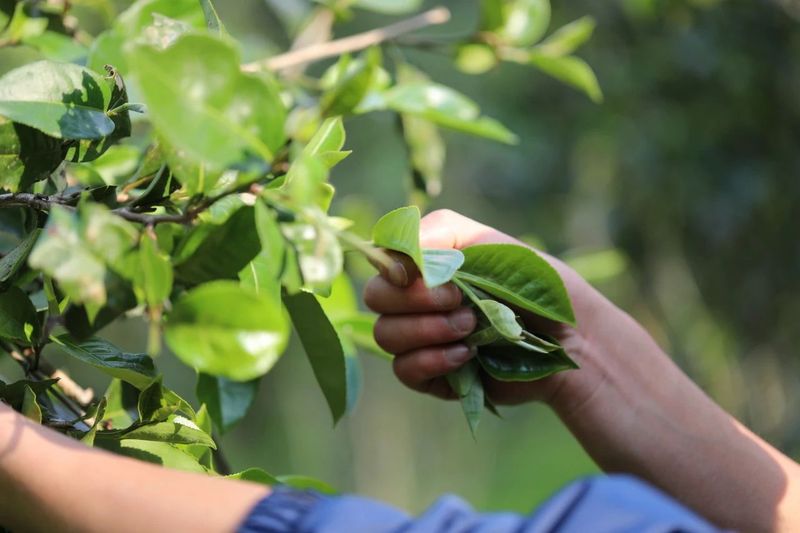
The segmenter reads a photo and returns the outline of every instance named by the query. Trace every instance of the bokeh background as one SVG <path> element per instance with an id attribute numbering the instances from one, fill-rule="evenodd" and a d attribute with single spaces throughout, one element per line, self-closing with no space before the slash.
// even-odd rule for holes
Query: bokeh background
<path id="1" fill-rule="evenodd" d="M 436 79 L 469 95 L 521 137 L 518 146 L 506 146 L 447 132 L 448 153 L 443 192 L 425 208 L 448 207 L 519 236 L 569 260 L 605 294 L 643 323 L 661 344 L 710 395 L 775 445 L 800 459 L 800 78 L 800 2 L 789 0 L 751 2 L 704 0 L 558 0 L 553 3 L 553 28 L 587 14 L 598 20 L 594 37 L 579 53 L 596 71 L 605 96 L 602 105 L 530 68 L 504 64 L 489 75 L 472 76 L 458 72 L 446 54 L 403 49 L 406 58 Z M 387 362 L 363 355 L 364 386 L 356 412 L 335 428 L 299 345 L 295 343 L 262 384 L 258 400 L 245 422 L 222 439 L 224 452 L 235 469 L 256 465 L 278 474 L 308 474 L 342 489 L 379 498 L 412 511 L 420 511 L 444 492 L 458 493 L 482 510 L 507 509 L 527 511 L 565 483 L 598 470 L 546 407 L 528 406 L 502 409 L 503 419 L 485 416 L 477 440 L 472 440 L 457 404 L 422 397 L 398 385 Z M 382 212 L 408 203 L 410 184 L 404 148 L 391 115 L 374 114 L 347 120 L 348 145 L 355 153 L 335 169 L 332 180 L 339 192 L 333 212 L 357 219 L 366 229 Z M 230 31 L 244 43 L 248 59 L 284 49 L 290 41 L 278 22 L 299 23 L 310 4 L 297 0 L 220 0 L 216 4 Z M 429 34 L 454 36 L 470 34 L 478 20 L 476 1 L 448 2 L 454 20 Z M 105 333 L 114 342 L 130 350 L 143 350 L 146 334 L 142 324 L 130 320 Z M 175 389 L 193 398 L 194 374 L 164 355 L 157 362 Z M 392 22 L 392 17 L 360 12 L 336 28 L 337 37 Z M 0 50 L 0 70 L 4 72 L 34 52 Z M 102 390 L 105 379 L 63 362 L 79 379 Z M 353 274 L 363 282 L 364 266 L 353 265 Z"/>

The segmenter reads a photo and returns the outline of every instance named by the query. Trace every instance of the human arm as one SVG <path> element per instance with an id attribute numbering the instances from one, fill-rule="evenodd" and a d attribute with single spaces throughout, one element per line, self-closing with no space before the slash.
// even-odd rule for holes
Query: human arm
<path id="1" fill-rule="evenodd" d="M 170 470 L 91 448 L 29 421 L 0 402 L 0 524 L 19 532 L 27 531 L 136 532 L 172 532 L 176 531 L 209 532 L 234 531 L 254 505 L 270 491 L 265 487 L 253 484 Z"/>
<path id="2" fill-rule="evenodd" d="M 532 383 L 504 383 L 486 380 L 487 394 L 497 403 L 519 403 L 536 399 L 549 404 L 597 463 L 606 471 L 630 473 L 649 481 L 719 525 L 747 531 L 800 531 L 800 466 L 750 432 L 714 403 L 674 364 L 640 325 L 602 296 L 568 267 L 552 257 L 546 257 L 562 276 L 574 306 L 578 327 L 571 328 L 524 315 L 523 319 L 557 337 L 582 368 Z M 426 290 L 410 262 L 400 259 L 397 267 L 370 281 L 364 294 L 368 305 L 383 315 L 376 325 L 375 336 L 381 347 L 397 355 L 393 365 L 398 378 L 412 388 L 444 397 L 453 397 L 443 376 L 471 358 L 471 352 L 460 342 L 475 325 L 474 316 L 460 307 L 460 293 L 452 286 Z M 518 241 L 491 228 L 449 211 L 437 211 L 422 220 L 422 246 L 437 248 L 459 248 L 478 243 Z"/>

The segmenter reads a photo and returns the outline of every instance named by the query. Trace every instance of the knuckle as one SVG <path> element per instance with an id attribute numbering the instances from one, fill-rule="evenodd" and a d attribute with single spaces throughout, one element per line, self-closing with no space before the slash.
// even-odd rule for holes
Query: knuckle
<path id="1" fill-rule="evenodd" d="M 423 320 L 416 329 L 417 333 L 416 336 L 430 344 L 437 344 L 441 342 L 445 342 L 453 336 L 454 329 L 446 315 L 435 315 L 426 320 Z"/>
<path id="2" fill-rule="evenodd" d="M 363 293 L 363 298 L 364 302 L 370 309 L 374 310 L 380 306 L 381 298 L 381 278 L 378 276 L 374 276 L 366 283 Z"/>
<path id="3" fill-rule="evenodd" d="M 427 291 L 428 302 L 432 307 L 443 310 L 448 310 L 461 303 L 462 297 L 461 291 L 452 283 L 446 284 Z"/>
<path id="4" fill-rule="evenodd" d="M 392 338 L 392 329 L 386 317 L 382 316 L 377 319 L 373 329 L 373 336 L 376 343 L 383 349 L 390 353 L 394 353 Z"/>

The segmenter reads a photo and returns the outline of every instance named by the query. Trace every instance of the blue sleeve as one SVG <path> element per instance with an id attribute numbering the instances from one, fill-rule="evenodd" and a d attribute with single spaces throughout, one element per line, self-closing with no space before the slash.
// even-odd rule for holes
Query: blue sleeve
<path id="1" fill-rule="evenodd" d="M 630 533 L 646 531 L 650 533 L 711 533 L 720 531 L 669 497 L 640 481 L 628 476 L 598 476 L 577 481 L 563 489 L 540 507 L 536 512 L 528 516 L 509 513 L 478 514 L 462 500 L 454 496 L 443 497 L 416 519 L 391 506 L 356 496 L 325 496 L 312 492 L 278 488 L 254 508 L 238 532 L 245 533 L 490 533 Z"/>

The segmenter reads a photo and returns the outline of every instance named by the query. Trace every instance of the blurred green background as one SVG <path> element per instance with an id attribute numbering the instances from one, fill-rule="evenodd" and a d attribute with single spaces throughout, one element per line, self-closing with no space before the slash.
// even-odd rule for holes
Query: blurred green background
<path id="1" fill-rule="evenodd" d="M 800 326 L 800 18 L 800 4 L 795 0 L 753 2 L 702 0 L 555 1 L 553 28 L 589 13 L 599 22 L 593 38 L 579 53 L 596 71 L 606 98 L 601 105 L 592 104 L 585 96 L 529 68 L 505 64 L 485 76 L 458 73 L 448 55 L 403 49 L 403 54 L 433 78 L 468 94 L 520 136 L 520 145 L 511 147 L 449 133 L 444 192 L 426 208 L 447 207 L 532 241 L 571 262 L 618 305 L 632 314 L 709 394 L 765 438 L 795 457 L 800 457 Z M 471 437 L 458 405 L 423 397 L 398 385 L 387 362 L 364 355 L 364 387 L 356 412 L 333 430 L 327 407 L 297 342 L 263 381 L 257 403 L 244 423 L 222 439 L 224 452 L 235 469 L 256 465 L 278 474 L 308 474 L 344 490 L 372 496 L 417 512 L 445 491 L 460 494 L 480 509 L 529 510 L 560 486 L 597 468 L 544 406 L 503 408 L 503 420 L 485 416 L 476 442 Z M 335 169 L 332 181 L 339 191 L 333 213 L 358 219 L 365 228 L 384 211 L 408 203 L 410 183 L 405 150 L 392 117 L 374 113 L 346 121 L 351 156 Z M 251 60 L 285 48 L 289 41 L 277 20 L 298 23 L 309 4 L 297 0 L 218 0 L 220 14 Z M 470 34 L 477 21 L 477 3 L 452 1 L 453 21 L 429 34 L 454 36 Z M 109 339 L 128 349 L 144 350 L 146 333 L 142 324 L 129 320 L 106 332 Z M 167 355 L 157 361 L 171 386 L 193 398 L 194 375 Z M 358 11 L 354 18 L 336 27 L 338 36 L 392 22 L 393 18 Z M 30 50 L 0 50 L 0 71 L 34 56 Z M 81 381 L 103 390 L 105 379 L 62 361 Z"/>

